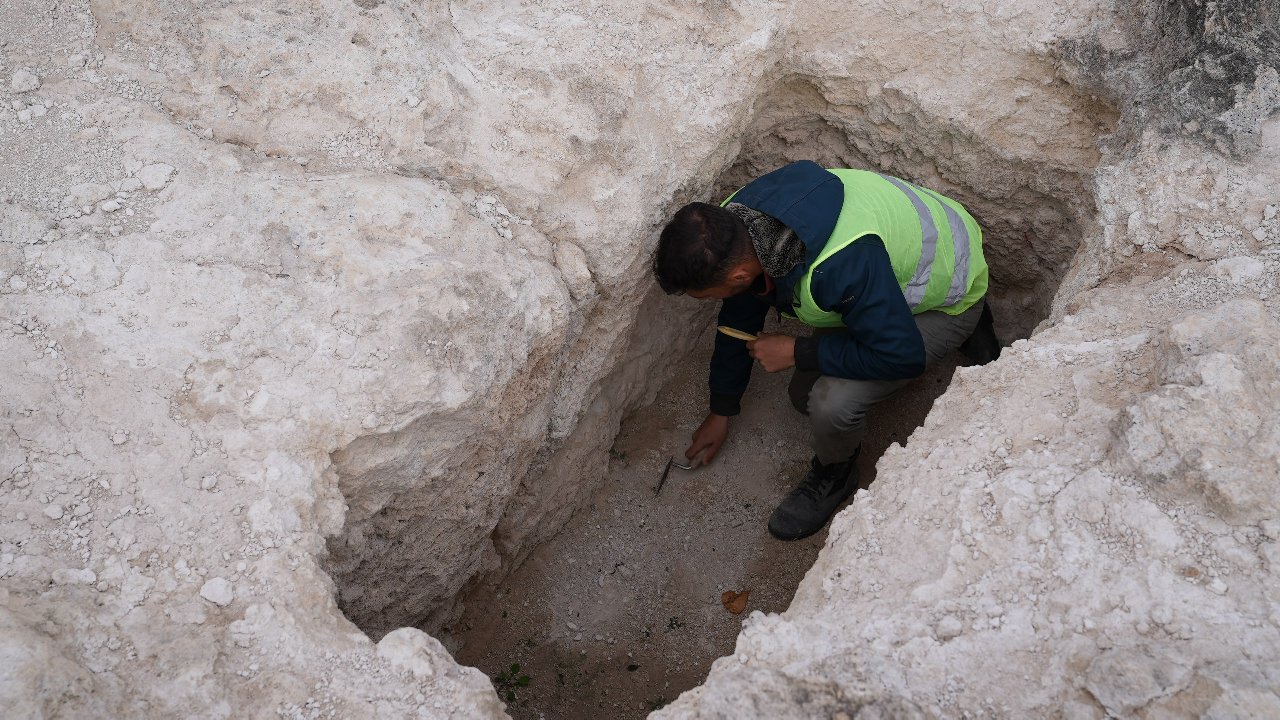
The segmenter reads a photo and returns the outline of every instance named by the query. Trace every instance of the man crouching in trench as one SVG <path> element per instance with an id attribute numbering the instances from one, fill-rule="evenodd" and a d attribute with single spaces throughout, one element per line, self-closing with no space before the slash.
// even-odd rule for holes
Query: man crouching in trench
<path id="1" fill-rule="evenodd" d="M 700 454 L 709 463 L 727 439 L 730 417 L 738 413 L 755 358 L 768 373 L 795 368 L 789 391 L 794 408 L 809 416 L 814 454 L 808 474 L 772 513 L 767 528 L 777 538 L 792 541 L 818 532 L 858 484 L 855 463 L 865 432 L 865 412 L 923 373 L 930 364 L 962 346 L 979 363 L 996 358 L 999 348 L 984 298 L 988 285 L 988 269 L 983 257 L 981 228 L 960 204 L 933 191 L 890 176 L 859 170 L 825 169 L 810 161 L 798 161 L 766 174 L 740 189 L 720 206 L 694 202 L 680 209 L 663 230 L 653 261 L 653 273 L 666 293 L 723 300 L 717 323 L 759 337 L 749 342 L 717 332 L 710 367 L 710 411 L 685 453 L 691 461 Z M 770 307 L 815 328 L 811 338 L 760 333 Z"/>

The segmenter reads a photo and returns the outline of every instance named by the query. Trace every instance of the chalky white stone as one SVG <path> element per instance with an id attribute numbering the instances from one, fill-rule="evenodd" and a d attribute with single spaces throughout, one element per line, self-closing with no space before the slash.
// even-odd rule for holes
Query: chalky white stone
<path id="1" fill-rule="evenodd" d="M 16 93 L 22 93 L 34 91 L 39 88 L 41 84 L 40 79 L 37 75 L 28 69 L 23 68 L 13 74 L 10 81 L 10 90 Z"/>
<path id="2" fill-rule="evenodd" d="M 205 582 L 200 589 L 200 596 L 206 600 L 220 606 L 225 606 L 231 603 L 235 598 L 234 588 L 231 582 L 222 577 L 215 577 Z"/>
<path id="3" fill-rule="evenodd" d="M 429 634 L 451 624 L 461 588 L 498 582 L 592 496 L 620 418 L 644 402 L 710 323 L 712 306 L 656 292 L 647 271 L 658 229 L 687 200 L 717 201 L 755 175 L 801 157 L 898 174 L 963 200 L 984 221 L 1001 332 L 1021 339 L 994 365 L 961 370 L 912 440 L 879 458 L 876 483 L 833 521 L 825 548 L 784 614 L 747 617 L 736 653 L 657 717 L 892 716 L 1172 715 L 1182 709 L 1266 708 L 1280 682 L 1280 623 L 1269 599 L 1279 565 L 1277 476 L 1280 330 L 1274 298 L 1278 126 L 1267 67 L 1231 65 L 1230 88 L 1196 118 L 1157 116 L 1178 57 L 1216 68 L 1212 45 L 1153 48 L 1136 18 L 1167 16 L 1153 0 L 1120 18 L 1110 3 L 1031 0 L 1001 9 L 959 2 L 600 3 L 588 13 L 539 5 L 451 3 L 253 3 L 224 7 L 185 0 L 94 3 L 93 14 L 16 13 L 4 79 L 21 98 L 0 124 L 0 316 L 0 348 L 0 469 L 31 465 L 7 498 L 5 537 L 23 539 L 0 590 L 0 655 L 7 659 L 6 714 L 86 717 L 205 716 L 501 717 L 504 709 L 481 672 L 458 666 Z M 86 71 L 16 69 L 16 62 L 53 62 L 72 49 L 94 53 Z M 93 212 L 116 192 L 134 193 L 115 217 Z M 1195 97 L 1178 94 L 1177 112 L 1194 113 Z M 1197 25 L 1204 34 L 1249 23 Z"/>
<path id="4" fill-rule="evenodd" d="M 174 168 L 170 165 L 162 163 L 157 163 L 146 166 L 139 170 L 136 176 L 145 188 L 149 190 L 158 190 L 164 187 L 168 183 L 170 175 L 174 172 Z"/>

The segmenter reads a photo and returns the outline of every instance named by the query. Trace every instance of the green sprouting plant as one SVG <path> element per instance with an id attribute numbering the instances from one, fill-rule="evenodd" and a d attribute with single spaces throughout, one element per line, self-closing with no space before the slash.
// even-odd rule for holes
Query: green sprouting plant
<path id="1" fill-rule="evenodd" d="M 491 678 L 498 696 L 511 704 L 517 701 L 517 689 L 527 687 L 532 680 L 528 674 L 521 674 L 521 667 L 519 663 L 512 663 L 507 669 L 500 671 Z"/>
<path id="2" fill-rule="evenodd" d="M 667 701 L 666 697 L 660 695 L 656 698 L 648 700 L 646 704 L 650 712 L 663 708 L 666 705 Z"/>
<path id="3" fill-rule="evenodd" d="M 678 629 L 684 626 L 684 622 L 679 618 L 675 616 L 673 616 L 668 619 L 666 626 L 668 631 Z"/>

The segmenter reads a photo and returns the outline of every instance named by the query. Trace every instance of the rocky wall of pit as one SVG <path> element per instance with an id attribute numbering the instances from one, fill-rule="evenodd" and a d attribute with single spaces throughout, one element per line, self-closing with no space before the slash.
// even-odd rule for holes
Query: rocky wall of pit
<path id="1" fill-rule="evenodd" d="M 0 253 L 5 371 L 0 573 L 6 610 L 3 651 L 14 663 L 2 691 L 19 714 L 155 716 L 285 714 L 480 716 L 501 712 L 485 678 L 453 664 L 437 641 L 404 625 L 439 625 L 467 580 L 501 570 L 566 516 L 598 475 L 620 416 L 659 385 L 664 368 L 697 333 L 694 308 L 671 307 L 651 290 L 644 239 L 677 198 L 709 187 L 737 116 L 728 111 L 752 83 L 725 83 L 691 70 L 690 50 L 725 68 L 766 66 L 787 15 L 771 4 L 721 18 L 721 30 L 692 39 L 682 28 L 701 24 L 706 8 L 527 9 L 517 17 L 500 5 L 425 9 L 405 3 L 223 4 L 22 2 L 5 6 L 0 144 L 5 155 Z M 654 69 L 635 73 L 632 58 L 654 52 Z"/>

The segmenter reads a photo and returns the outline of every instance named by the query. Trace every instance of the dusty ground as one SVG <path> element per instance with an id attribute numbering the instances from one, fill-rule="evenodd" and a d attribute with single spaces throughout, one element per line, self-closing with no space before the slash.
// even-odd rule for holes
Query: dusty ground
<path id="1" fill-rule="evenodd" d="M 556 718 L 641 717 L 703 681 L 714 659 L 732 652 L 743 615 L 730 614 L 720 603 L 724 591 L 750 591 L 746 611 L 781 612 L 787 608 L 799 583 L 825 542 L 826 530 L 801 541 L 786 543 L 771 538 L 765 526 L 772 509 L 805 472 L 810 456 L 805 419 L 791 409 L 785 390 L 791 373 L 769 374 L 757 369 L 742 414 L 733 422 L 729 442 L 710 466 L 690 472 L 673 469 L 660 494 L 654 494 L 668 457 L 680 455 L 706 411 L 705 375 L 710 348 L 710 329 L 698 353 L 688 359 L 651 405 L 628 417 L 613 448 L 608 480 L 556 538 L 542 547 L 496 592 L 482 592 L 466 600 L 467 611 L 451 635 L 461 645 L 455 655 L 461 664 L 477 666 L 491 677 L 514 718 Z M 874 415 L 859 466 L 863 485 L 874 479 L 874 462 L 891 442 L 904 442 L 948 383 L 954 364 L 936 367 Z"/>

